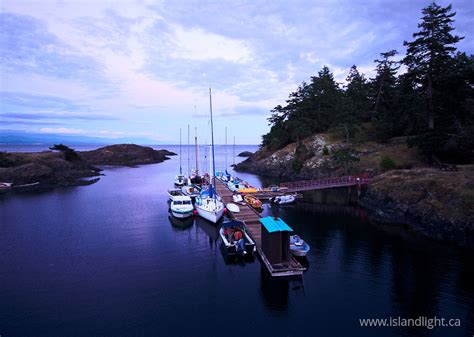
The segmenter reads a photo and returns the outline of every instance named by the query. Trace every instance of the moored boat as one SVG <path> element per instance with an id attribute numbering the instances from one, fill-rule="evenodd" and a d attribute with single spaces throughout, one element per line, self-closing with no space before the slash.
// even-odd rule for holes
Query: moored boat
<path id="1" fill-rule="evenodd" d="M 168 195 L 170 201 L 173 201 L 175 197 L 183 196 L 181 189 L 170 189 L 167 191 Z"/>
<path id="2" fill-rule="evenodd" d="M 296 199 L 297 195 L 295 194 L 291 194 L 287 195 L 281 195 L 270 198 L 270 201 L 278 205 L 290 204 L 296 202 Z"/>
<path id="3" fill-rule="evenodd" d="M 199 196 L 200 192 L 198 188 L 196 186 L 192 185 L 186 185 L 181 188 L 182 193 L 185 195 L 189 196 L 193 199 Z"/>
<path id="4" fill-rule="evenodd" d="M 226 255 L 252 255 L 256 251 L 256 247 L 255 243 L 252 239 L 248 234 L 245 229 L 244 222 L 236 220 L 232 220 L 223 223 L 223 225 L 219 231 L 225 249 Z"/>
<path id="5" fill-rule="evenodd" d="M 290 249 L 291 253 L 295 256 L 301 257 L 305 257 L 310 250 L 310 247 L 308 243 L 307 243 L 297 235 L 294 235 L 290 236 Z"/>
<path id="6" fill-rule="evenodd" d="M 259 199 L 254 196 L 250 195 L 245 195 L 244 198 L 245 202 L 246 202 L 252 207 L 255 209 L 259 210 L 261 209 L 263 204 L 262 203 Z"/>
<path id="7" fill-rule="evenodd" d="M 175 196 L 171 202 L 170 208 L 172 215 L 176 217 L 177 218 L 187 218 L 193 215 L 194 208 L 190 197 L 182 195 L 182 196 Z"/>
<path id="8" fill-rule="evenodd" d="M 229 211 L 233 213 L 239 213 L 240 211 L 240 210 L 239 206 L 233 203 L 227 203 L 226 206 Z"/>

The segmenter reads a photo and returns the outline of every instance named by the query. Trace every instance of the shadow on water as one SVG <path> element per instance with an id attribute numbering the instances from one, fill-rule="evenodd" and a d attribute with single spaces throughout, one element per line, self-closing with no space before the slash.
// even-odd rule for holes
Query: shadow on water
<path id="1" fill-rule="evenodd" d="M 173 230 L 178 231 L 183 231 L 190 230 L 194 223 L 194 218 L 193 216 L 183 219 L 179 219 L 175 217 L 169 211 L 168 218 L 173 228 Z"/>

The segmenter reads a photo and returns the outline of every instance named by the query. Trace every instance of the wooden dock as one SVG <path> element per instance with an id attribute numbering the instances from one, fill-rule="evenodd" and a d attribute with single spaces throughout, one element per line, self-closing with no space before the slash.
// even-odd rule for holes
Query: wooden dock
<path id="1" fill-rule="evenodd" d="M 260 221 L 261 215 L 255 210 L 247 204 L 243 205 L 239 204 L 240 212 L 235 214 L 230 212 L 227 214 L 230 217 L 244 222 L 248 232 L 256 244 L 257 249 L 257 253 L 261 261 L 269 272 L 271 276 L 278 277 L 286 277 L 301 276 L 306 269 L 292 256 L 289 263 L 277 265 L 272 265 L 270 263 L 261 249 L 261 225 Z M 222 199 L 225 204 L 233 201 L 232 196 L 233 194 L 227 186 L 223 182 L 216 178 L 216 190 L 218 194 Z"/>

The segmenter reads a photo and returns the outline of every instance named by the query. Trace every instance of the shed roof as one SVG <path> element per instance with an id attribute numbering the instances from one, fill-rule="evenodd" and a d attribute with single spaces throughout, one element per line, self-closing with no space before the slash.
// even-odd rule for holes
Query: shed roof
<path id="1" fill-rule="evenodd" d="M 260 221 L 265 228 L 266 228 L 269 233 L 271 233 L 279 231 L 285 231 L 292 232 L 293 230 L 280 218 L 276 218 L 268 216 L 269 217 L 261 218 Z"/>

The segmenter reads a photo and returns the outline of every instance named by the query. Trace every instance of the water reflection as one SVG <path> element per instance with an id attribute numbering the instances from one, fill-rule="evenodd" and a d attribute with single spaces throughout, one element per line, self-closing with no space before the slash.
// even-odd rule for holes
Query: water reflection
<path id="1" fill-rule="evenodd" d="M 175 217 L 169 211 L 168 218 L 173 228 L 173 230 L 178 231 L 183 231 L 188 230 L 193 226 L 194 222 L 194 217 L 190 217 L 182 219 L 179 219 Z"/>

